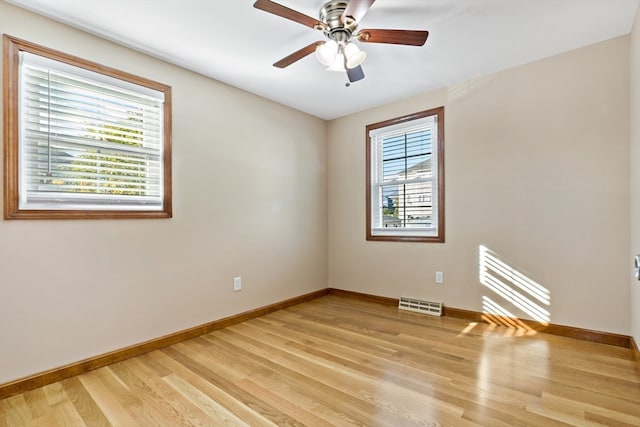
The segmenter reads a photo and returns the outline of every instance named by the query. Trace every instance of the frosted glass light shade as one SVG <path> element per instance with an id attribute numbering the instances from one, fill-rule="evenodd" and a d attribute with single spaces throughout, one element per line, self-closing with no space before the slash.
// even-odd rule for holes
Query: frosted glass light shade
<path id="1" fill-rule="evenodd" d="M 326 66 L 330 66 L 335 60 L 338 49 L 338 44 L 333 40 L 329 40 L 329 41 L 321 45 L 316 48 L 316 56 L 320 63 Z"/>
<path id="2" fill-rule="evenodd" d="M 344 65 L 344 56 L 342 53 L 338 53 L 335 57 L 335 58 L 334 62 L 326 69 L 329 71 L 345 72 L 346 71 Z"/>
<path id="3" fill-rule="evenodd" d="M 350 69 L 354 68 L 358 66 L 363 63 L 366 57 L 366 53 L 360 50 L 356 44 L 352 43 L 348 43 L 344 49 L 344 53 L 347 59 L 346 66 Z"/>

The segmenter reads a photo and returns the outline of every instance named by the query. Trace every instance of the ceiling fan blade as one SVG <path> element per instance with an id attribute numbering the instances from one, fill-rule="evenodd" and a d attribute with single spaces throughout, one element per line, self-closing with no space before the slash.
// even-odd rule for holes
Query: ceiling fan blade
<path id="1" fill-rule="evenodd" d="M 290 20 L 315 29 L 316 28 L 320 27 L 324 28 L 325 24 L 316 19 L 308 16 L 289 8 L 269 0 L 258 0 L 254 3 L 254 7 L 264 11 Z"/>
<path id="2" fill-rule="evenodd" d="M 375 43 L 381 43 L 405 45 L 420 46 L 424 45 L 428 37 L 429 31 L 407 30 L 377 29 L 362 29 L 357 36 L 358 40 L 362 42 Z"/>
<path id="3" fill-rule="evenodd" d="M 273 64 L 274 67 L 280 68 L 284 68 L 290 65 L 307 56 L 315 51 L 317 47 L 325 43 L 324 41 L 317 41 L 293 53 Z"/>
<path id="4" fill-rule="evenodd" d="M 342 18 L 342 22 L 346 24 L 355 22 L 359 22 L 363 18 L 370 8 L 375 1 L 376 0 L 351 0 L 343 13 Z"/>
<path id="5" fill-rule="evenodd" d="M 351 69 L 347 68 L 347 74 L 348 78 L 351 83 L 364 79 L 365 76 L 363 70 L 361 66 L 358 66 Z"/>

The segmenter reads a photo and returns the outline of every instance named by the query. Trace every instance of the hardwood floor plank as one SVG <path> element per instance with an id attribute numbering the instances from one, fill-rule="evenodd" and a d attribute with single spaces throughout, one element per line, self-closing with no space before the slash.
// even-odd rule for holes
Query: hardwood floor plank
<path id="1" fill-rule="evenodd" d="M 114 427 L 124 426 L 135 426 L 140 425 L 127 409 L 127 405 L 122 402 L 122 398 L 117 396 L 117 389 L 112 389 L 102 382 L 101 379 L 105 375 L 106 368 L 102 368 L 82 375 L 79 378 L 82 385 L 92 397 L 100 410 Z M 135 398 L 132 395 L 130 399 Z"/>
<path id="2" fill-rule="evenodd" d="M 184 408 L 180 411 L 168 402 L 161 392 L 149 382 L 142 379 L 139 370 L 134 367 L 136 364 L 135 360 L 131 360 L 118 363 L 110 367 L 114 373 L 126 386 L 133 393 L 140 399 L 141 406 L 145 407 L 147 416 L 155 421 L 155 425 L 166 425 L 190 427 L 194 425 L 188 419 L 189 412 Z"/>
<path id="3" fill-rule="evenodd" d="M 42 387 L 42 389 L 46 397 L 48 403 L 52 406 L 58 403 L 63 402 L 68 400 L 68 396 L 64 390 L 63 385 L 59 382 Z"/>
<path id="4" fill-rule="evenodd" d="M 377 386 L 380 378 L 384 378 L 385 384 L 389 383 L 389 387 L 393 388 L 395 384 L 403 384 L 403 389 L 410 390 L 427 396 L 432 390 L 428 381 L 413 382 L 413 380 L 419 372 L 415 370 L 405 375 L 401 375 L 405 367 L 398 364 L 397 369 L 389 370 L 387 366 L 370 364 L 363 358 L 364 354 L 356 352 L 352 349 L 342 349 L 335 347 L 331 347 L 330 343 L 326 342 L 320 345 L 314 343 L 302 344 L 291 341 L 282 342 L 282 339 L 266 331 L 261 331 L 261 341 L 269 341 L 275 346 L 279 343 L 293 356 L 305 361 L 305 367 L 308 360 L 325 365 L 332 372 L 343 367 L 356 374 L 363 379 L 370 378 Z M 231 330 L 235 332 L 242 329 L 244 325 L 235 325 L 238 327 Z M 459 412 L 456 406 L 449 401 L 454 412 Z M 294 366 L 288 359 L 285 364 L 290 367 Z"/>
<path id="5" fill-rule="evenodd" d="M 339 406 L 362 425 L 371 425 L 374 421 L 370 415 L 376 413 L 376 408 L 367 402 L 359 400 L 350 393 L 346 393 L 341 390 L 324 384 L 318 377 L 313 376 L 314 366 L 307 365 L 304 374 L 288 367 L 288 362 L 279 357 L 274 357 L 270 354 L 266 357 L 262 357 L 264 353 L 254 354 L 232 343 L 224 342 L 220 347 L 222 352 L 227 352 L 229 356 L 234 355 L 237 361 L 255 374 L 261 374 L 274 383 L 286 383 L 291 389 L 307 395 L 311 399 L 321 405 L 329 407 Z"/>
<path id="6" fill-rule="evenodd" d="M 16 395 L 0 401 L 3 407 L 3 411 L 5 415 L 5 421 L 8 426 L 25 426 L 30 424 L 33 418 L 32 416 L 33 412 L 25 400 L 24 395 Z"/>
<path id="7" fill-rule="evenodd" d="M 233 382 L 224 377 L 215 371 L 215 366 L 208 367 L 206 360 L 202 363 L 195 359 L 203 359 L 199 355 L 190 353 L 186 354 L 176 349 L 181 345 L 177 345 L 161 350 L 166 354 L 187 367 L 192 371 L 206 380 L 218 388 L 223 389 L 235 398 L 269 420 L 277 425 L 300 425 L 297 421 L 282 413 L 265 402 L 253 396 L 246 393 Z"/>
<path id="8" fill-rule="evenodd" d="M 170 383 L 175 387 L 177 383 L 173 377 L 179 377 L 179 380 L 190 386 L 188 388 L 179 386 L 176 390 L 195 403 L 203 412 L 208 413 L 212 410 L 209 407 L 210 401 L 215 402 L 228 410 L 245 423 L 254 426 L 275 426 L 275 424 L 229 394 L 215 386 L 183 365 L 159 351 L 148 354 L 155 361 L 173 372 L 170 376 L 163 376 L 163 380 Z M 202 400 L 203 404 L 198 404 Z"/>
<path id="9" fill-rule="evenodd" d="M 158 354 L 157 350 L 156 352 L 148 353 L 143 355 L 138 358 L 139 362 L 143 364 L 148 368 L 152 370 L 158 377 L 162 378 L 170 375 L 174 373 L 171 369 L 168 368 L 158 361 L 156 359 L 153 355 Z"/>
<path id="10" fill-rule="evenodd" d="M 147 366 L 147 361 L 133 359 L 126 365 L 142 380 L 158 394 L 164 405 L 168 405 L 174 413 L 178 416 L 184 417 L 188 422 L 196 426 L 210 425 L 213 423 L 217 425 L 240 425 L 241 421 L 230 412 L 225 410 L 219 412 L 224 412 L 225 416 L 220 419 L 212 418 L 208 412 L 203 411 L 201 407 L 195 404 L 192 399 L 181 390 L 176 389 L 175 385 L 179 383 L 170 381 L 175 375 L 171 374 L 160 377 L 156 375 L 154 370 Z M 226 419 L 230 419 L 231 423 L 227 423 Z"/>
<path id="11" fill-rule="evenodd" d="M 79 414 L 76 410 L 71 401 L 67 400 L 62 400 L 52 406 L 52 411 L 48 414 L 33 421 L 30 425 L 32 427 L 66 426 L 71 427 L 85 427 L 86 425 Z"/>
<path id="12" fill-rule="evenodd" d="M 557 382 L 552 380 L 549 385 L 548 389 L 548 393 L 553 395 L 589 405 L 604 408 L 631 416 L 640 418 L 640 405 L 630 400 L 624 399 L 620 399 L 603 394 L 596 390 L 592 390 L 581 387 L 577 387 Z"/>
<path id="13" fill-rule="evenodd" d="M 202 412 L 208 416 L 208 425 L 219 425 L 244 427 L 249 425 L 236 416 L 217 402 L 175 374 L 164 377 L 164 381 L 188 400 Z"/>
<path id="14" fill-rule="evenodd" d="M 317 394 L 313 394 L 307 393 L 296 384 L 292 384 L 273 374 L 259 371 L 250 376 L 249 380 L 258 385 L 282 398 L 295 403 L 299 407 L 314 413 L 319 417 L 332 425 L 349 426 L 359 426 L 363 425 L 363 421 L 358 421 L 358 415 L 353 415 L 348 413 L 342 408 L 335 408 L 325 402 L 325 400 L 320 399 Z"/>
<path id="15" fill-rule="evenodd" d="M 284 413 L 295 419 L 304 425 L 309 425 L 321 427 L 327 427 L 333 425 L 312 412 L 298 405 L 299 399 L 291 399 L 286 396 L 277 395 L 273 393 L 270 388 L 263 387 L 248 378 L 239 382 L 238 385 L 248 393 L 257 397 L 277 408 Z"/>
<path id="16" fill-rule="evenodd" d="M 640 382 L 637 377 L 631 376 L 626 380 L 622 380 L 618 378 L 610 377 L 581 369 L 559 366 L 550 366 L 547 380 L 551 378 L 562 383 L 576 387 L 582 387 L 591 390 L 596 390 L 601 394 L 607 395 L 621 399 L 630 400 L 640 404 Z"/>
<path id="17" fill-rule="evenodd" d="M 597 422 L 597 418 L 607 419 L 609 423 L 615 424 L 618 423 L 629 423 L 638 426 L 640 425 L 640 418 L 613 410 L 602 405 L 597 405 L 587 404 L 570 399 L 556 396 L 551 394 L 545 393 L 543 397 L 542 402 L 548 406 L 557 408 L 561 408 L 563 412 L 573 414 L 579 418 L 588 421 L 593 421 Z"/>
<path id="18" fill-rule="evenodd" d="M 303 386 L 301 391 L 297 390 L 291 386 L 291 382 L 278 378 L 273 379 L 274 375 L 264 375 L 268 370 L 261 367 L 257 367 L 253 360 L 239 359 L 239 350 L 232 350 L 238 360 L 243 366 L 237 365 L 237 369 L 241 369 L 244 374 L 247 378 L 238 382 L 241 387 L 249 386 L 259 391 L 262 399 L 273 405 L 276 402 L 268 400 L 273 398 L 273 396 L 262 393 L 262 388 L 270 390 L 278 389 L 281 395 L 286 398 L 287 406 L 291 403 L 295 403 L 296 408 L 290 408 L 288 412 L 279 407 L 283 411 L 289 413 L 292 411 L 304 411 L 322 414 L 323 418 L 333 419 L 340 424 L 345 425 L 353 423 L 346 414 L 338 413 L 326 406 L 306 395 L 305 390 L 309 387 Z M 313 425 L 320 423 L 316 420 Z M 281 398 L 277 402 L 282 403 Z M 220 344 L 216 340 L 215 343 Z"/>
<path id="19" fill-rule="evenodd" d="M 584 412 L 574 413 L 570 410 L 548 402 L 539 402 L 541 403 L 532 404 L 527 407 L 528 411 L 541 415 L 549 419 L 555 420 L 566 424 L 575 426 L 576 425 L 587 427 L 598 427 L 599 424 L 586 420 L 584 416 Z"/>
<path id="20" fill-rule="evenodd" d="M 67 395 L 85 424 L 94 427 L 110 427 L 111 425 L 106 417 L 94 400 L 89 392 L 83 386 L 78 377 L 72 377 L 61 382 Z"/>
<path id="21" fill-rule="evenodd" d="M 45 426 L 242 426 L 405 426 L 420 425 L 444 426 L 537 427 L 610 425 L 615 426 L 640 426 L 640 376 L 630 350 L 522 329 L 412 313 L 340 294 L 325 296 L 220 329 L 186 341 L 18 395 L 0 401 L 0 427 Z"/>
<path id="22" fill-rule="evenodd" d="M 640 419 L 633 417 L 628 417 L 623 414 L 617 414 L 612 417 L 607 414 L 599 413 L 595 413 L 590 411 L 586 411 L 585 416 L 586 420 L 595 422 L 599 425 L 613 426 L 620 427 L 636 427 L 640 425 Z"/>
<path id="23" fill-rule="evenodd" d="M 52 410 L 51 405 L 47 399 L 44 388 L 40 388 L 24 393 L 24 398 L 26 406 L 28 407 L 31 413 L 31 418 L 36 419 L 48 415 Z"/>

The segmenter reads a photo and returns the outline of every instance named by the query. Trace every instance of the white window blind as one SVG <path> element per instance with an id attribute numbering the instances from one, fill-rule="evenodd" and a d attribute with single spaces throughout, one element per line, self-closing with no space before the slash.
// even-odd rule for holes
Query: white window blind
<path id="1" fill-rule="evenodd" d="M 369 132 L 372 157 L 371 177 L 372 201 L 371 205 L 372 235 L 413 235 L 436 236 L 438 227 L 438 184 L 437 121 L 434 115 L 407 122 L 375 129 Z"/>
<path id="2" fill-rule="evenodd" d="M 20 209 L 53 210 L 77 209 L 90 210 L 163 210 L 163 140 L 163 110 L 164 96 L 162 92 L 26 52 L 21 52 L 20 63 Z"/>

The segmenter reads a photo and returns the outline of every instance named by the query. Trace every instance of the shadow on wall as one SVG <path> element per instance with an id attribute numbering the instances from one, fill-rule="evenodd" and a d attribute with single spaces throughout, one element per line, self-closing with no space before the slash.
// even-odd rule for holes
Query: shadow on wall
<path id="1" fill-rule="evenodd" d="M 491 293 L 482 297 L 482 319 L 493 325 L 499 325 L 508 327 L 514 336 L 531 335 L 536 333 L 535 327 L 531 326 L 532 321 L 523 321 L 519 318 L 529 318 L 541 325 L 546 326 L 550 323 L 550 307 L 551 299 L 549 290 L 529 277 L 522 271 L 512 266 L 503 258 L 485 246 L 479 245 L 479 281 Z"/>

